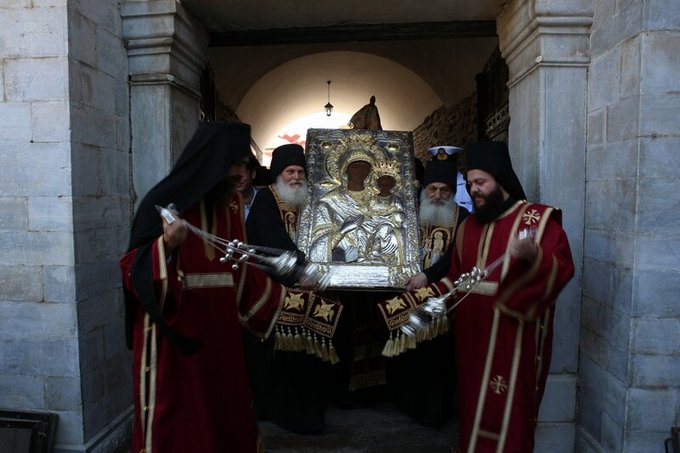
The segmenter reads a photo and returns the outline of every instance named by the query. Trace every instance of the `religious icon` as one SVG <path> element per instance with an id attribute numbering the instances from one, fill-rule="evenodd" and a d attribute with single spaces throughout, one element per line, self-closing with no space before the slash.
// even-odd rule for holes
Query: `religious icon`
<path id="1" fill-rule="evenodd" d="M 301 215 L 298 230 L 298 245 L 311 261 L 327 268 L 331 274 L 330 288 L 383 289 L 402 288 L 406 277 L 420 271 L 412 147 L 411 133 L 391 131 L 309 129 L 307 137 L 307 157 L 308 178 L 311 188 L 307 203 Z"/>

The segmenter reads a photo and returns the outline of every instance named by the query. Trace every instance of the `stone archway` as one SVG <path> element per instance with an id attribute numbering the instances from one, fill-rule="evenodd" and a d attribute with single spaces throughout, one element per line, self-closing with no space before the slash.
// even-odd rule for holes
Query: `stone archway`
<path id="1" fill-rule="evenodd" d="M 576 276 L 562 296 L 557 310 L 556 333 L 552 370 L 541 414 L 537 440 L 538 446 L 553 451 L 573 451 L 578 356 L 581 268 L 583 254 L 587 69 L 589 61 L 588 35 L 593 13 L 590 2 L 566 5 L 558 0 L 539 2 L 515 0 L 506 5 L 497 20 L 501 52 L 509 66 L 510 78 L 509 111 L 511 120 L 508 140 L 516 169 L 531 199 L 558 206 L 564 209 L 564 224 L 570 238 L 577 270 Z M 179 150 L 199 122 L 200 75 L 207 61 L 207 38 L 200 25 L 185 12 L 178 1 L 160 2 L 123 2 L 124 36 L 129 55 L 131 88 L 132 154 L 135 192 L 140 196 L 166 173 Z M 319 90 L 324 91 L 323 78 Z"/>

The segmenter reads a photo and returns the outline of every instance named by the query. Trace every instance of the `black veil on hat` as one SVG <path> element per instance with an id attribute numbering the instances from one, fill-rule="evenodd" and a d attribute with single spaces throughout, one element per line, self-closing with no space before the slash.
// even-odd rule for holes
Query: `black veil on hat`
<path id="1" fill-rule="evenodd" d="M 517 200 L 526 200 L 526 196 L 521 184 L 512 166 L 508 148 L 506 143 L 498 141 L 488 141 L 469 144 L 466 148 L 467 166 L 468 170 L 476 169 L 484 171 L 492 175 L 496 180 L 511 197 Z"/>
<path id="2" fill-rule="evenodd" d="M 141 303 L 153 322 L 172 344 L 185 354 L 192 354 L 200 345 L 196 339 L 182 336 L 166 325 L 163 320 L 155 298 L 155 291 L 152 279 L 152 242 L 162 234 L 162 220 L 154 205 L 166 206 L 170 203 L 175 203 L 177 211 L 182 214 L 225 180 L 229 167 L 238 162 L 250 152 L 250 126 L 242 123 L 209 122 L 201 125 L 185 148 L 169 174 L 150 190 L 139 205 L 132 225 L 129 250 L 138 249 L 130 273 L 136 296 L 124 288 L 125 304 L 126 338 L 128 347 L 132 348 L 132 338 L 137 302 Z"/>
<path id="3" fill-rule="evenodd" d="M 287 167 L 292 165 L 296 165 L 306 169 L 306 164 L 303 147 L 297 144 L 290 144 L 282 145 L 274 149 L 270 166 L 271 178 L 276 179 L 281 172 Z"/>
<path id="4" fill-rule="evenodd" d="M 250 126 L 243 123 L 208 122 L 201 125 L 186 146 L 169 174 L 148 192 L 139 205 L 133 221 L 128 251 L 136 248 L 158 237 L 162 232 L 162 221 L 154 205 L 166 206 L 171 203 L 175 204 L 180 215 L 200 200 L 212 189 L 223 181 L 230 166 L 242 159 L 245 155 L 250 153 Z"/>
<path id="5" fill-rule="evenodd" d="M 444 183 L 450 186 L 451 190 L 455 195 L 457 187 L 457 171 L 455 163 L 445 160 L 433 160 L 428 162 L 424 172 L 423 187 L 425 187 L 431 183 L 436 182 Z"/>

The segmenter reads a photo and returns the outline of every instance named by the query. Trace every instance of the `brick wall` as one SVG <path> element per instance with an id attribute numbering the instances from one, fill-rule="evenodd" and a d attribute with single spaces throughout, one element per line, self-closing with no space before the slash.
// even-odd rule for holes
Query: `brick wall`
<path id="1" fill-rule="evenodd" d="M 453 145 L 462 147 L 471 142 L 476 141 L 477 135 L 477 121 L 476 94 L 472 93 L 458 104 L 452 107 L 443 106 L 428 116 L 421 125 L 416 128 L 413 133 L 414 147 L 414 154 L 423 161 L 427 161 L 427 148 L 438 145 Z"/>

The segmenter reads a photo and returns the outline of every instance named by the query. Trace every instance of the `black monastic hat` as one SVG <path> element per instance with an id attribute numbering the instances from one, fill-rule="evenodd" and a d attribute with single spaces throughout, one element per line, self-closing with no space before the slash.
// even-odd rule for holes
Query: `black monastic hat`
<path id="1" fill-rule="evenodd" d="M 492 175 L 496 180 L 510 196 L 517 200 L 525 200 L 526 196 L 519 180 L 512 166 L 508 148 L 506 143 L 497 141 L 488 141 L 469 144 L 466 148 L 467 170 L 478 169 L 486 172 Z"/>
<path id="2" fill-rule="evenodd" d="M 274 149 L 270 166 L 271 176 L 275 179 L 287 166 L 296 165 L 303 167 L 306 171 L 306 165 L 304 153 L 304 149 L 299 144 L 285 144 Z"/>
<path id="3" fill-rule="evenodd" d="M 444 160 L 433 160 L 428 162 L 424 172 L 423 183 L 423 188 L 431 183 L 436 182 L 444 183 L 450 186 L 452 191 L 455 193 L 457 185 L 457 171 L 455 163 Z"/>

